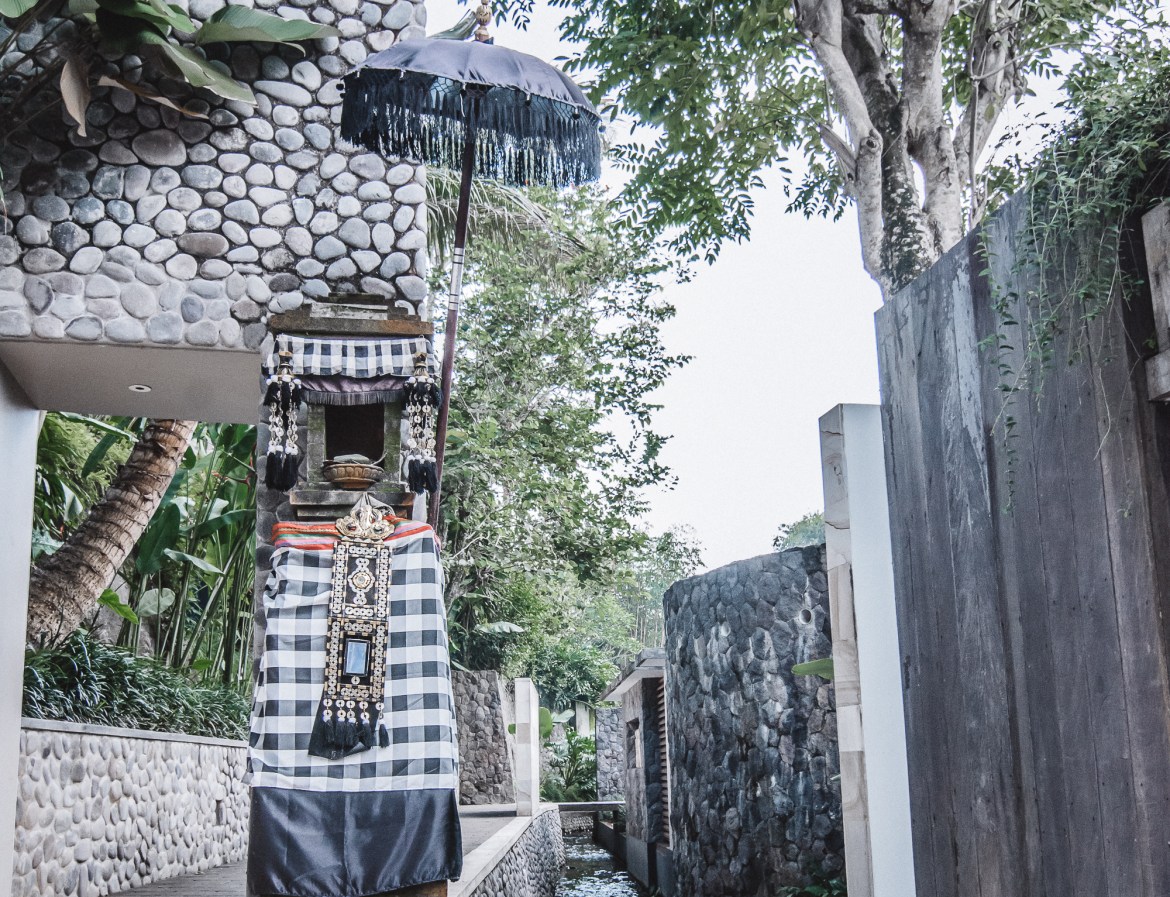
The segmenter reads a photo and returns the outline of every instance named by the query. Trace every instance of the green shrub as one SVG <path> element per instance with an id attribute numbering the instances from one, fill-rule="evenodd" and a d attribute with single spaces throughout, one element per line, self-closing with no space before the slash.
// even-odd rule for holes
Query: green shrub
<path id="1" fill-rule="evenodd" d="M 541 796 L 544 801 L 559 803 L 596 801 L 597 797 L 597 776 L 596 745 L 593 738 L 579 735 L 574 730 L 566 730 L 566 741 L 546 743 L 551 752 L 550 769 L 541 783 Z"/>
<path id="2" fill-rule="evenodd" d="M 249 709 L 248 701 L 236 690 L 195 685 L 181 674 L 151 660 L 135 657 L 125 650 L 100 643 L 83 630 L 76 631 L 59 647 L 29 650 L 26 654 L 23 713 L 27 717 L 235 739 L 247 738 Z"/>
<path id="3" fill-rule="evenodd" d="M 813 875 L 812 883 L 802 886 L 794 886 L 782 887 L 777 893 L 776 897 L 847 897 L 846 885 L 843 878 L 831 877 L 824 873 L 818 873 Z"/>

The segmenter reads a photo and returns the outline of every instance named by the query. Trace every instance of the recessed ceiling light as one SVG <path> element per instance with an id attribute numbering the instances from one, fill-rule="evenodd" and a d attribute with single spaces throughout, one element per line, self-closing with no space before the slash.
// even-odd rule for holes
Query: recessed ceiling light
<path id="1" fill-rule="evenodd" d="M 133 384 L 128 387 L 130 391 L 138 393 L 148 393 L 152 391 L 152 387 L 144 384 Z"/>

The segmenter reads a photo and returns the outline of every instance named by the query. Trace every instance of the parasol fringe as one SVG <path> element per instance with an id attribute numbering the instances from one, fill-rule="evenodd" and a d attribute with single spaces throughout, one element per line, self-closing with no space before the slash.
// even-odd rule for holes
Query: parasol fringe
<path id="1" fill-rule="evenodd" d="M 476 144 L 476 175 L 519 186 L 538 184 L 562 188 L 596 180 L 600 174 L 600 138 L 598 117 L 568 104 L 503 88 L 486 88 L 479 92 L 465 92 L 458 82 L 432 75 L 366 68 L 348 77 L 340 131 L 344 139 L 382 153 L 448 168 L 459 168 L 468 126 L 474 129 Z"/>

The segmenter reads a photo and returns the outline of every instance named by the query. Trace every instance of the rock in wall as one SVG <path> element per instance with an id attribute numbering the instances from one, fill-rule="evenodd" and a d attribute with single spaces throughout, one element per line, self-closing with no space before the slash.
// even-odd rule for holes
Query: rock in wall
<path id="1" fill-rule="evenodd" d="M 256 349 L 263 340 L 268 313 L 294 310 L 308 297 L 355 290 L 384 294 L 410 313 L 425 312 L 427 255 L 424 169 L 350 148 L 339 140 L 340 75 L 397 38 L 423 36 L 427 13 L 421 0 L 290 0 L 232 0 L 289 18 L 307 18 L 339 28 L 343 37 L 306 42 L 303 48 L 247 44 L 208 44 L 205 52 L 254 89 L 257 105 L 228 101 L 155 77 L 136 55 L 103 64 L 101 72 L 149 90 L 162 85 L 201 118 L 190 117 L 118 87 L 95 87 L 83 137 L 50 94 L 31 107 L 44 109 L 0 138 L 0 174 L 7 215 L 0 214 L 0 338 Z M 0 62 L 14 66 L 21 58 L 15 47 L 30 46 L 59 21 L 35 24 Z M 178 0 L 198 24 L 224 5 L 222 0 Z M 38 69 L 26 60 L 13 77 L 29 79 Z M 53 36 L 58 40 L 76 26 L 68 21 Z M 5 124 L 21 113 L 0 107 Z"/>
<path id="2" fill-rule="evenodd" d="M 532 821 L 528 828 L 494 869 L 471 892 L 470 897 L 553 897 L 562 876 L 564 861 L 564 849 L 560 813 L 553 807 L 541 811 Z"/>
<path id="3" fill-rule="evenodd" d="M 512 737 L 507 728 L 514 720 L 499 674 L 494 671 L 452 671 L 452 682 L 458 731 L 460 762 L 460 803 L 472 805 L 510 803 L 515 801 Z"/>
<path id="4" fill-rule="evenodd" d="M 674 584 L 665 596 L 668 706 L 670 749 L 672 843 L 679 897 L 765 897 L 781 885 L 805 883 L 813 869 L 834 873 L 844 868 L 833 687 L 817 677 L 797 677 L 790 672 L 793 664 L 831 655 L 824 547 L 818 546 L 770 554 L 743 561 Z"/>
<path id="5" fill-rule="evenodd" d="M 624 728 L 622 708 L 600 708 L 596 710 L 596 727 L 598 800 L 624 800 L 625 759 Z"/>
<path id="6" fill-rule="evenodd" d="M 248 789 L 243 780 L 246 764 L 245 743 L 174 736 L 42 721 L 26 721 L 20 739 L 18 805 L 12 894 L 17 897 L 57 894 L 105 895 L 159 880 L 243 860 L 247 848 Z"/>

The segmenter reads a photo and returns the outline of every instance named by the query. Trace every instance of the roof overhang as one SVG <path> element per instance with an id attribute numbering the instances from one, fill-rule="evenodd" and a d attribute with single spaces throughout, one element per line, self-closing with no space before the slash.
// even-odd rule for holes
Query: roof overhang
<path id="1" fill-rule="evenodd" d="M 50 341 L 25 340 L 0 341 L 0 361 L 12 374 L 35 407 L 45 410 L 107 415 L 183 419 L 200 421 L 256 424 L 259 415 L 261 358 L 258 351 L 155 346 L 148 347 L 80 343 L 72 340 Z M 150 392 L 133 391 L 131 386 L 150 386 Z"/>
<path id="2" fill-rule="evenodd" d="M 601 701 L 617 701 L 639 681 L 649 678 L 664 678 L 666 670 L 666 653 L 664 649 L 648 648 L 638 654 L 634 661 L 624 667 L 620 678 L 612 684 L 602 697 Z"/>

